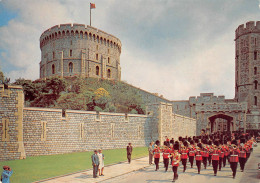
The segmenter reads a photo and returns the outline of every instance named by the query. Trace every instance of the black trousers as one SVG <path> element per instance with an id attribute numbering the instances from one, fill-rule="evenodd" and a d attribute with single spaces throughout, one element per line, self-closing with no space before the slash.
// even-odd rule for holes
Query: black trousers
<path id="1" fill-rule="evenodd" d="M 232 170 L 233 174 L 233 179 L 236 175 L 237 165 L 239 163 L 235 162 L 230 162 L 230 166 Z"/>
<path id="2" fill-rule="evenodd" d="M 223 158 L 219 157 L 219 171 L 221 171 Z"/>
<path id="3" fill-rule="evenodd" d="M 212 164 L 214 173 L 216 176 L 218 168 L 219 160 L 212 160 Z"/>
<path id="4" fill-rule="evenodd" d="M 246 158 L 247 156 L 246 162 L 248 160 L 250 156 L 250 152 L 248 153 L 246 153 Z"/>
<path id="5" fill-rule="evenodd" d="M 209 155 L 208 159 L 209 165 L 210 167 L 211 163 L 211 159 L 212 155 Z"/>
<path id="6" fill-rule="evenodd" d="M 131 154 L 127 154 L 127 158 L 129 163 L 131 162 Z"/>
<path id="7" fill-rule="evenodd" d="M 207 165 L 208 157 L 203 157 L 203 163 L 205 170 L 207 167 Z"/>
<path id="8" fill-rule="evenodd" d="M 203 161 L 199 160 L 196 160 L 196 164 L 198 171 L 198 173 L 200 173 L 201 167 L 201 162 Z"/>
<path id="9" fill-rule="evenodd" d="M 183 172 L 185 172 L 187 163 L 187 159 L 181 159 L 183 167 Z"/>
<path id="10" fill-rule="evenodd" d="M 178 179 L 178 175 L 177 170 L 178 170 L 178 166 L 172 166 L 172 170 L 174 174 L 173 179 L 173 180 L 177 180 Z"/>
<path id="11" fill-rule="evenodd" d="M 240 168 L 243 172 L 244 170 L 245 165 L 246 161 L 246 158 L 243 158 L 239 157 Z"/>
<path id="12" fill-rule="evenodd" d="M 223 161 L 223 167 L 227 166 L 226 165 L 227 156 L 224 156 Z"/>
<path id="13" fill-rule="evenodd" d="M 156 170 L 160 169 L 159 168 L 159 159 L 161 158 L 154 158 L 154 162 L 156 166 Z"/>
<path id="14" fill-rule="evenodd" d="M 165 159 L 163 159 L 165 168 L 165 171 L 169 170 L 168 169 L 169 162 L 169 158 Z"/>
<path id="15" fill-rule="evenodd" d="M 93 164 L 93 178 L 96 178 L 97 176 L 99 165 L 94 166 Z"/>
<path id="16" fill-rule="evenodd" d="M 189 156 L 189 161 L 191 165 L 191 169 L 193 167 L 194 157 L 195 156 Z"/>

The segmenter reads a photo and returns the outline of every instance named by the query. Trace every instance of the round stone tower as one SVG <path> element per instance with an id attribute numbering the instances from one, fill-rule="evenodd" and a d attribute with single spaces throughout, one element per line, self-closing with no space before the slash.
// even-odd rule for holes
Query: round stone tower
<path id="1" fill-rule="evenodd" d="M 260 52 L 260 21 L 255 22 L 251 21 L 246 23 L 246 25 L 242 24 L 236 29 L 235 36 L 235 45 L 236 43 L 235 50 L 236 54 L 235 59 L 236 60 L 235 65 L 235 80 L 236 84 L 235 93 L 235 97 L 238 102 L 247 102 L 249 111 L 260 111 Z"/>
<path id="2" fill-rule="evenodd" d="M 61 24 L 52 27 L 44 32 L 42 34 L 40 38 L 41 59 L 40 66 L 40 78 L 45 78 L 54 76 L 63 77 L 79 76 L 84 77 L 91 77 L 108 79 L 121 80 L 120 53 L 121 55 L 121 41 L 114 36 L 103 31 L 97 29 L 93 27 L 82 24 Z"/>

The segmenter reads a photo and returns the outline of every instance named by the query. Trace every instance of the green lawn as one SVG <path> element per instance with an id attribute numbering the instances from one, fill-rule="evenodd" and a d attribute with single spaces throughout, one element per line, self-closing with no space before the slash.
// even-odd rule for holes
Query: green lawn
<path id="1" fill-rule="evenodd" d="M 94 152 L 81 152 L 77 153 L 74 153 L 58 155 L 44 156 L 27 157 L 27 159 L 21 160 L 15 160 L 0 162 L 0 168 L 4 165 L 8 165 L 12 168 L 14 172 L 10 180 L 15 183 L 27 183 L 48 178 L 61 175 L 79 171 L 87 169 L 92 168 L 91 156 Z M 103 154 L 105 155 L 105 165 L 116 163 L 122 161 L 127 161 L 126 154 L 126 148 L 123 149 L 103 150 Z M 137 147 L 139 148 L 134 148 L 133 152 L 132 159 L 148 155 L 147 147 Z"/>

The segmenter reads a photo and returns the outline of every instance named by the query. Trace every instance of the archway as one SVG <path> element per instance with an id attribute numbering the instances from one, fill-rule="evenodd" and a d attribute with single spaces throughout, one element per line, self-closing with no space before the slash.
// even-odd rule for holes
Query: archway
<path id="1" fill-rule="evenodd" d="M 222 113 L 218 114 L 216 114 L 212 116 L 211 116 L 208 118 L 210 122 L 210 132 L 213 133 L 219 131 L 231 131 L 235 130 L 232 128 L 234 128 L 233 123 L 233 117 Z"/>

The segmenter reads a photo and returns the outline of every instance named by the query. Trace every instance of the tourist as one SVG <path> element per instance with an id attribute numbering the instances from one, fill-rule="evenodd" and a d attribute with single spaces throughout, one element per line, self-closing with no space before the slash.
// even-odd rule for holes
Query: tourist
<path id="1" fill-rule="evenodd" d="M 129 144 L 126 149 L 127 149 L 127 156 L 128 162 L 130 165 L 131 161 L 131 157 L 133 149 L 132 145 L 131 144 L 130 142 Z"/>
<path id="2" fill-rule="evenodd" d="M 151 165 L 153 160 L 153 148 L 154 150 L 153 146 L 153 142 L 151 142 L 148 148 L 149 158 L 149 165 Z"/>
<path id="3" fill-rule="evenodd" d="M 104 176 L 103 172 L 104 168 L 104 154 L 102 154 L 102 150 L 100 149 L 98 150 L 99 164 L 99 170 L 98 168 L 99 172 L 99 176 Z"/>
<path id="4" fill-rule="evenodd" d="M 98 173 L 99 163 L 99 158 L 97 154 L 97 150 L 94 150 L 94 154 L 91 156 L 93 168 L 93 178 L 98 178 L 97 173 Z"/>
<path id="5" fill-rule="evenodd" d="M 13 171 L 14 170 L 10 170 L 12 169 L 8 166 L 3 166 L 3 170 L 1 178 L 2 183 L 9 183 L 10 181 L 10 176 L 12 175 Z"/>

